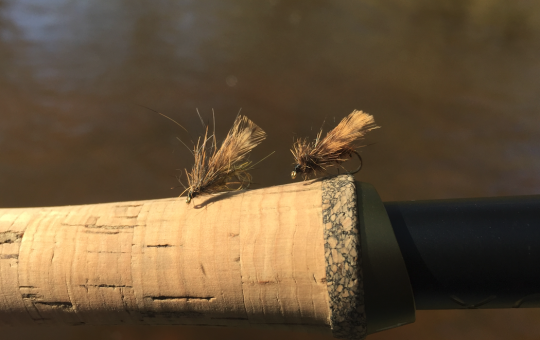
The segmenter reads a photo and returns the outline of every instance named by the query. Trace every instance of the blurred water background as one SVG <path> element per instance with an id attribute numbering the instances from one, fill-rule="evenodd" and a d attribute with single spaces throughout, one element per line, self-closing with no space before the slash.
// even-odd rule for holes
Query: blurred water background
<path id="1" fill-rule="evenodd" d="M 240 109 L 268 133 L 268 139 L 251 154 L 254 161 L 274 151 L 253 173 L 256 187 L 289 183 L 292 160 L 289 150 L 293 137 L 313 137 L 322 125 L 328 129 L 356 108 L 371 113 L 382 128 L 369 134 L 362 152 L 365 165 L 356 178 L 374 184 L 384 201 L 534 194 L 540 193 L 540 2 L 529 0 L 482 0 L 342 1 L 316 0 L 146 1 L 0 0 L 0 207 L 67 205 L 171 197 L 181 193 L 175 176 L 192 164 L 191 155 L 176 137 L 188 142 L 203 131 L 195 108 L 209 121 L 215 109 L 218 139 L 224 137 Z M 415 324 L 373 335 L 368 339 L 540 339 L 539 310 L 477 310 L 473 311 L 420 311 Z M 172 327 L 119 327 L 0 329 L 5 339 L 135 339 L 256 338 L 318 339 L 317 335 L 274 331 Z M 160 111 L 187 127 L 192 137 L 165 119 L 139 105 Z"/>

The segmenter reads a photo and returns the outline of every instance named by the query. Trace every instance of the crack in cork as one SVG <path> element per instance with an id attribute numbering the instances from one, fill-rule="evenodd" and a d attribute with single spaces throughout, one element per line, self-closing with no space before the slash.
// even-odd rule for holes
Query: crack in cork
<path id="1" fill-rule="evenodd" d="M 209 302 L 215 300 L 215 297 L 211 296 L 205 296 L 201 297 L 197 296 L 145 296 L 144 299 L 147 299 L 153 301 L 168 301 L 185 300 L 186 302 L 199 301 L 207 301 Z"/>
<path id="2" fill-rule="evenodd" d="M 36 305 L 45 305 L 53 308 L 54 309 L 72 310 L 73 308 L 73 304 L 70 302 L 52 302 L 40 301 L 36 301 L 32 300 L 33 304 Z"/>
<path id="3" fill-rule="evenodd" d="M 0 244 L 20 243 L 22 238 L 24 234 L 23 232 L 7 231 L 3 232 L 0 232 Z"/>

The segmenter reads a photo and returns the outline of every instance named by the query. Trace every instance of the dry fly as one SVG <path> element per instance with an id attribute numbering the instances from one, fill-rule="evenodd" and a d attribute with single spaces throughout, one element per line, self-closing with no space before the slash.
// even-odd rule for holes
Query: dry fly
<path id="1" fill-rule="evenodd" d="M 361 170 L 362 164 L 362 159 L 356 149 L 362 146 L 358 143 L 365 135 L 369 131 L 379 128 L 375 123 L 373 116 L 361 111 L 355 110 L 341 121 L 335 128 L 328 132 L 326 136 L 322 139 L 322 127 L 315 140 L 311 142 L 306 139 L 297 139 L 291 150 L 295 160 L 295 167 L 291 174 L 292 179 L 296 178 L 297 174 L 301 174 L 306 181 L 312 174 L 316 176 L 318 172 L 327 173 L 327 167 L 339 165 L 349 159 L 355 154 L 359 159 L 361 164 L 356 170 L 349 173 L 353 174 Z"/>
<path id="2" fill-rule="evenodd" d="M 215 132 L 209 137 L 208 125 L 204 136 L 199 138 L 193 148 L 194 164 L 191 172 L 185 171 L 188 183 L 186 189 L 180 196 L 187 191 L 186 203 L 190 203 L 192 199 L 199 195 L 210 194 L 226 191 L 234 191 L 248 188 L 252 178 L 248 171 L 252 170 L 256 164 L 247 160 L 248 153 L 266 138 L 265 132 L 245 116 L 238 115 L 231 129 L 219 148 L 216 141 Z"/>
<path id="3" fill-rule="evenodd" d="M 185 189 L 180 196 L 187 192 L 186 203 L 190 203 L 193 198 L 200 195 L 247 189 L 251 183 L 252 177 L 248 172 L 274 152 L 254 164 L 247 159 L 248 153 L 266 138 L 266 133 L 258 126 L 245 116 L 238 114 L 227 136 L 218 149 L 215 133 L 215 117 L 213 122 L 214 128 L 213 134 L 209 136 L 208 126 L 203 121 L 197 109 L 201 122 L 205 128 L 205 137 L 199 137 L 193 148 L 194 164 L 190 173 L 185 169 L 189 186 L 185 186 L 178 177 L 179 182 Z M 173 119 L 152 109 L 142 106 L 157 113 L 170 120 L 187 132 L 186 128 Z M 179 139 L 182 144 L 186 145 Z"/>

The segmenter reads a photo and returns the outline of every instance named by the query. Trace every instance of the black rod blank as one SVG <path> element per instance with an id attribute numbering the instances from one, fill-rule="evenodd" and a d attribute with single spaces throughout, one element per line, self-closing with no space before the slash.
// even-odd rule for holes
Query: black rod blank
<path id="1" fill-rule="evenodd" d="M 529 196 L 398 202 L 388 202 L 384 204 L 406 265 L 412 287 L 417 309 L 502 308 L 515 308 L 540 307 L 540 195 Z"/>

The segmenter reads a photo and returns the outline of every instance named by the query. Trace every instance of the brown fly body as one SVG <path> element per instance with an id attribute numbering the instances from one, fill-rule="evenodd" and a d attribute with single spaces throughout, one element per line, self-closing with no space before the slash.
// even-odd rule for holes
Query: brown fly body
<path id="1" fill-rule="evenodd" d="M 238 115 L 231 129 L 219 148 L 217 146 L 215 134 L 209 135 L 207 126 L 204 137 L 199 138 L 193 149 L 194 163 L 191 173 L 186 170 L 188 184 L 186 188 L 187 194 L 187 203 L 197 196 L 207 194 L 245 189 L 249 187 L 252 178 L 248 171 L 252 169 L 254 165 L 247 159 L 248 153 L 266 138 L 265 132 L 245 116 Z"/>
<path id="2" fill-rule="evenodd" d="M 311 142 L 307 139 L 298 138 L 294 143 L 291 151 L 295 160 L 295 167 L 291 174 L 291 178 L 295 179 L 297 174 L 301 174 L 304 179 L 308 179 L 311 175 L 315 176 L 319 173 L 326 174 L 329 167 L 336 166 L 346 161 L 356 154 L 361 162 L 361 158 L 356 149 L 362 146 L 359 142 L 365 135 L 369 131 L 379 128 L 375 123 L 373 116 L 361 111 L 355 110 L 341 121 L 335 128 L 328 132 L 326 136 L 322 138 L 322 129 L 318 134 L 315 141 Z M 353 173 L 357 172 L 361 167 Z"/>

